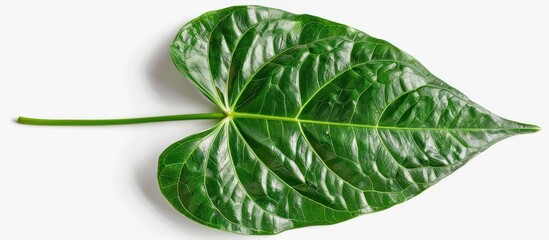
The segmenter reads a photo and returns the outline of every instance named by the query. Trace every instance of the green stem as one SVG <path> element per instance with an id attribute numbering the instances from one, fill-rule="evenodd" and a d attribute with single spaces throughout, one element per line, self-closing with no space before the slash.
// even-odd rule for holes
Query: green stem
<path id="1" fill-rule="evenodd" d="M 45 119 L 29 118 L 20 116 L 17 121 L 21 124 L 36 125 L 68 126 L 80 126 L 103 125 L 115 125 L 128 124 L 147 123 L 152 122 L 173 121 L 186 120 L 209 119 L 222 119 L 227 115 L 224 113 L 202 113 L 200 114 L 188 114 L 178 115 L 160 116 L 150 117 L 134 118 L 112 119 Z"/>

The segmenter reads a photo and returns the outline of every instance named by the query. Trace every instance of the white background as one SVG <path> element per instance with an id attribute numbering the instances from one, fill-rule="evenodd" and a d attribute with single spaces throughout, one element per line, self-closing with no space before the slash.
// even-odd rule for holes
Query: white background
<path id="1" fill-rule="evenodd" d="M 548 4 L 541 1 L 506 3 L 499 1 L 478 1 L 447 3 L 439 1 L 282 1 L 92 1 L 86 2 L 49 0 L 45 1 L 1 1 L 0 9 L 0 239 L 225 239 L 405 239 L 549 239 L 547 225 L 549 213 L 549 160 L 548 67 L 549 59 Z M 237 4 L 257 4 L 280 8 L 296 13 L 309 13 L 349 25 L 389 41 L 419 59 L 432 72 L 488 109 L 504 117 L 545 127 L 541 132 L 511 138 L 495 145 L 453 174 L 412 200 L 382 212 L 363 216 L 333 226 L 311 227 L 288 231 L 276 236 L 251 237 L 222 232 L 196 224 L 174 210 L 160 194 L 156 180 L 157 157 L 169 144 L 212 125 L 213 121 L 192 121 L 104 127 L 45 127 L 17 125 L 13 120 L 18 115 L 47 118 L 111 118 L 210 112 L 215 107 L 175 70 L 168 55 L 168 46 L 181 25 L 204 12 Z"/>

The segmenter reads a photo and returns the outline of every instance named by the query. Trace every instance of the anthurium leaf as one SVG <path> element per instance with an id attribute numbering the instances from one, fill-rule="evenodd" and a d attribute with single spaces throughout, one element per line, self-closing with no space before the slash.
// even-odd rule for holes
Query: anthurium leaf
<path id="1" fill-rule="evenodd" d="M 171 54 L 176 67 L 207 97 L 227 114 L 226 118 L 209 130 L 186 138 L 170 146 L 160 157 L 158 175 L 161 191 L 176 209 L 193 220 L 214 228 L 244 234 L 273 234 L 293 228 L 337 223 L 364 214 L 383 210 L 410 199 L 462 166 L 474 156 L 500 140 L 514 135 L 538 131 L 538 127 L 508 120 L 491 113 L 433 75 L 414 58 L 389 43 L 347 26 L 310 15 L 298 15 L 275 9 L 256 6 L 237 6 L 206 13 L 183 26 L 171 46 Z"/>

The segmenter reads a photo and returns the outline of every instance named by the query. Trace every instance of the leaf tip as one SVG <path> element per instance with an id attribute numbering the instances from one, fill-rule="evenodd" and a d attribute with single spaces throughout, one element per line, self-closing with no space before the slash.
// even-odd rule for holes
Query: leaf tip
<path id="1" fill-rule="evenodd" d="M 530 124 L 526 124 L 522 123 L 520 124 L 521 128 L 518 129 L 520 133 L 534 133 L 540 131 L 542 128 L 536 125 Z"/>

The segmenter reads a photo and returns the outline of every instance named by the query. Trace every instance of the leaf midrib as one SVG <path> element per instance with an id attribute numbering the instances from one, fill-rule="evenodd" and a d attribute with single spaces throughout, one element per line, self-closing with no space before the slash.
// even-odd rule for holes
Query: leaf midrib
<path id="1" fill-rule="evenodd" d="M 348 127 L 355 127 L 373 129 L 389 130 L 414 131 L 486 131 L 493 130 L 491 131 L 504 130 L 513 130 L 523 132 L 533 131 L 537 131 L 540 129 L 534 126 L 533 127 L 503 128 L 425 128 L 409 127 L 387 126 L 376 125 L 366 124 L 348 123 L 338 122 L 322 121 L 296 118 L 277 116 L 248 113 L 232 112 L 227 115 L 227 117 L 237 119 L 237 118 L 250 119 L 255 119 L 270 120 L 300 123 L 323 125 L 337 126 Z"/>

